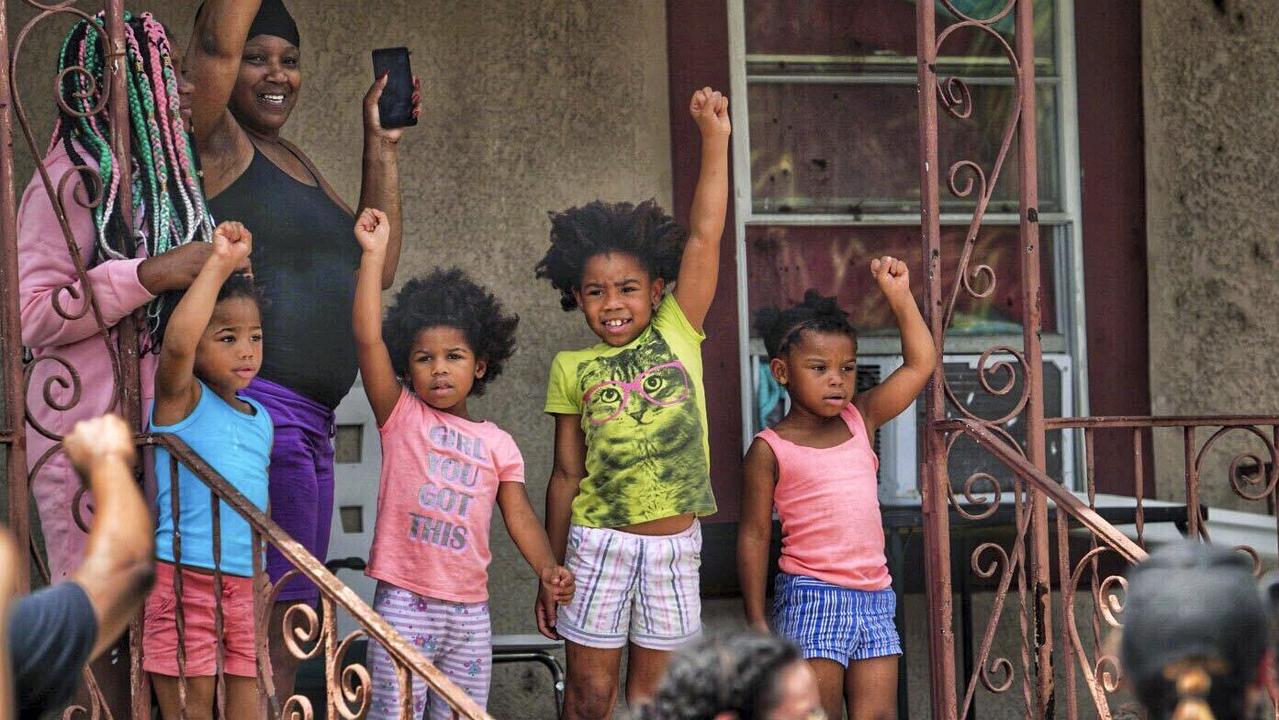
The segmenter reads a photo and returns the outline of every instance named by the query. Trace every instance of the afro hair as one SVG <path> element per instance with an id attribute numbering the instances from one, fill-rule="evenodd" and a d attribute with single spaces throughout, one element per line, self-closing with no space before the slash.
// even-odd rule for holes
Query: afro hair
<path id="1" fill-rule="evenodd" d="M 761 309 L 755 314 L 755 331 L 762 337 L 769 358 L 777 358 L 783 355 L 806 330 L 822 332 L 846 334 L 856 343 L 856 331 L 845 312 L 839 308 L 835 298 L 820 295 L 816 290 L 808 289 L 801 304 L 783 310 L 773 307 Z"/>
<path id="2" fill-rule="evenodd" d="M 471 395 L 482 396 L 486 385 L 501 374 L 504 362 L 511 357 L 515 349 L 515 334 L 519 319 L 517 315 L 504 315 L 502 305 L 493 294 L 474 282 L 462 270 L 437 268 L 428 275 L 411 279 L 398 291 L 393 305 L 387 310 L 383 325 L 383 334 L 396 374 L 405 382 L 409 376 L 408 361 L 414 341 L 423 329 L 445 326 L 461 330 L 476 357 L 486 363 L 486 373 L 473 384 Z"/>
<path id="3" fill-rule="evenodd" d="M 627 202 L 607 203 L 598 200 L 558 213 L 551 213 L 551 246 L 536 267 L 536 277 L 549 279 L 553 287 L 561 293 L 561 307 L 567 312 L 578 307 L 573 291 L 579 288 L 586 263 L 593 256 L 616 252 L 632 255 L 642 263 L 652 278 L 672 282 L 677 277 L 688 233 L 651 199 L 636 205 Z"/>

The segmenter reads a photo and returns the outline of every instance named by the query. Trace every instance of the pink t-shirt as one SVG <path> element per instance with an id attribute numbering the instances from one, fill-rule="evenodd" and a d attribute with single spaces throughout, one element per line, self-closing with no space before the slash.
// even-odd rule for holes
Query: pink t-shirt
<path id="1" fill-rule="evenodd" d="M 487 569 L 491 559 L 489 544 L 490 521 L 500 482 L 524 482 L 523 459 L 512 437 L 493 423 L 469 421 L 435 409 L 405 389 L 385 424 L 380 429 L 383 454 L 376 526 L 366 574 L 423 596 L 458 602 L 482 602 L 487 600 Z"/>
<path id="2" fill-rule="evenodd" d="M 885 542 L 877 493 L 877 459 L 870 443 L 863 419 L 851 402 L 841 414 L 853 437 L 838 446 L 821 449 L 798 445 L 782 438 L 770 428 L 756 435 L 769 444 L 777 460 L 778 478 L 774 493 L 774 504 L 782 525 L 782 546 L 779 567 L 784 573 L 812 577 L 838 586 L 867 591 L 882 590 L 891 584 L 884 551 Z"/>
<path id="3" fill-rule="evenodd" d="M 40 466 L 31 483 L 45 541 L 53 582 L 69 577 L 83 559 L 87 536 L 76 523 L 71 509 L 81 484 L 63 452 L 44 458 L 56 444 L 34 425 L 61 436 L 69 432 L 76 422 L 108 412 L 124 413 L 125 409 L 118 406 L 113 365 L 94 313 L 84 306 L 86 294 L 60 225 L 58 213 L 39 174 L 35 174 L 24 192 L 17 215 L 19 300 L 22 341 L 33 353 L 27 396 L 29 419 L 26 430 L 28 470 Z M 140 244 L 138 259 L 106 260 L 92 265 L 97 235 L 91 211 L 78 201 L 84 193 L 80 180 L 73 178 L 62 187 L 61 207 L 81 261 L 85 264 L 97 307 L 115 345 L 120 344 L 115 325 L 154 298 L 137 277 L 146 247 Z M 151 403 L 157 356 L 149 352 L 140 356 L 141 411 L 144 422 Z M 44 165 L 55 187 L 76 166 L 60 142 L 47 155 Z M 81 499 L 82 520 L 91 522 L 90 497 Z M 96 170 L 91 154 L 78 147 L 81 156 Z M 72 387 L 68 366 L 75 371 L 79 383 Z M 148 492 L 153 496 L 155 490 L 148 474 Z M 44 392 L 50 392 L 52 403 L 45 400 Z"/>

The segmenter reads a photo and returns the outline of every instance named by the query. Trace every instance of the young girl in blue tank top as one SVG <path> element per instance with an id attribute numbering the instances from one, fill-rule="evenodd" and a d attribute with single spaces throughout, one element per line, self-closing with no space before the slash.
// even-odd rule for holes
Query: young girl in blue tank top
<path id="1" fill-rule="evenodd" d="M 826 716 L 872 717 L 894 718 L 900 641 L 894 624 L 895 600 L 885 560 L 872 439 L 876 430 L 906 409 L 928 382 L 936 365 L 936 350 L 911 292 L 906 264 L 888 256 L 872 260 L 870 268 L 898 323 L 905 363 L 876 387 L 856 396 L 856 333 L 836 301 L 809 290 L 802 304 L 783 311 L 762 310 L 756 321 L 769 355 L 772 376 L 790 394 L 791 409 L 777 425 L 758 434 L 745 457 L 742 513 L 739 528 L 738 564 L 747 620 L 753 627 L 768 632 L 764 603 L 774 506 L 782 525 L 782 548 L 771 622 L 772 630 L 798 645 L 817 677 Z"/>
<path id="2" fill-rule="evenodd" d="M 253 717 L 257 712 L 256 656 L 254 646 L 251 531 L 246 521 L 222 501 L 218 507 L 220 544 L 214 548 L 212 506 L 209 489 L 182 464 L 173 477 L 170 453 L 157 447 L 156 460 L 158 526 L 156 532 L 157 582 L 146 603 L 143 668 L 150 673 L 164 719 L 179 717 L 179 675 L 186 676 L 186 709 L 202 714 L 212 713 L 217 672 L 225 674 L 227 717 Z M 273 435 L 271 419 L 259 402 L 238 395 L 256 375 L 262 362 L 260 312 L 251 277 L 237 270 L 246 269 L 252 241 L 250 233 L 237 222 L 219 224 L 213 237 L 213 251 L 169 319 L 160 351 L 150 429 L 178 436 L 255 505 L 265 510 L 268 493 L 267 470 Z M 180 601 L 186 635 L 179 637 L 176 625 Z M 221 629 L 217 627 L 220 605 Z"/>

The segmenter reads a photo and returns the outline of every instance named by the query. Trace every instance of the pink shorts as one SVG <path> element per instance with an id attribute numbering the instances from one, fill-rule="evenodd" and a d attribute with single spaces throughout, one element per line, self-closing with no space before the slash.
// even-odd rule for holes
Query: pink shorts
<path id="1" fill-rule="evenodd" d="M 218 648 L 224 648 L 224 670 L 227 675 L 256 677 L 256 664 L 252 578 L 222 574 L 222 595 L 223 631 L 220 643 L 215 631 L 214 576 L 210 573 L 184 569 L 182 574 L 185 641 L 185 675 L 189 677 L 215 676 Z M 175 677 L 179 675 L 177 654 L 179 643 L 176 621 L 176 598 L 174 588 L 174 565 L 157 561 L 156 566 L 156 583 L 145 603 L 143 643 L 143 669 L 149 672 Z"/>

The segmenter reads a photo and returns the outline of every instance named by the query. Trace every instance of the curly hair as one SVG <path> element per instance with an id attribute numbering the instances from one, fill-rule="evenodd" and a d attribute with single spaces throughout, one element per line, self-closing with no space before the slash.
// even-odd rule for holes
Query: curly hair
<path id="1" fill-rule="evenodd" d="M 263 299 L 260 293 L 260 288 L 255 285 L 253 276 L 247 272 L 237 271 L 228 276 L 220 288 L 216 298 L 216 304 L 225 300 L 239 298 L 246 298 L 252 300 L 260 309 L 263 304 Z"/>
<path id="2" fill-rule="evenodd" d="M 588 260 L 597 255 L 616 252 L 630 255 L 638 259 L 653 278 L 671 282 L 677 277 L 688 233 L 658 206 L 651 198 L 637 205 L 626 202 L 608 203 L 599 200 L 558 213 L 551 212 L 551 246 L 536 267 L 536 277 L 549 279 L 553 287 L 561 293 L 561 307 L 567 312 L 579 306 L 573 294 L 580 286 L 583 271 Z"/>
<path id="3" fill-rule="evenodd" d="M 743 633 L 726 638 L 704 640 L 677 655 L 671 660 L 665 676 L 651 701 L 638 709 L 637 720 L 711 720 L 721 712 L 732 712 L 741 720 L 764 720 L 780 701 L 779 670 L 801 659 L 796 647 L 783 639 L 759 633 Z"/>
<path id="4" fill-rule="evenodd" d="M 807 330 L 819 332 L 844 334 L 851 338 L 855 344 L 857 340 L 856 330 L 849 320 L 848 314 L 839 308 L 835 298 L 820 295 L 816 290 L 808 289 L 801 303 L 784 310 L 774 307 L 760 309 L 755 316 L 755 330 L 763 339 L 769 358 L 781 357 Z"/>
<path id="5" fill-rule="evenodd" d="M 514 354 L 518 316 L 504 314 L 502 305 L 493 294 L 474 282 L 459 268 L 443 269 L 437 267 L 428 275 L 411 279 L 398 291 L 393 305 L 386 311 L 382 332 L 390 354 L 394 371 L 406 383 L 409 377 L 408 360 L 415 339 L 422 330 L 433 327 L 452 327 L 462 331 L 475 356 L 486 363 L 486 373 L 475 381 L 470 393 L 475 396 L 482 396 L 486 385 L 501 374 L 504 362 Z"/>

